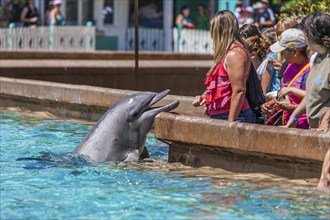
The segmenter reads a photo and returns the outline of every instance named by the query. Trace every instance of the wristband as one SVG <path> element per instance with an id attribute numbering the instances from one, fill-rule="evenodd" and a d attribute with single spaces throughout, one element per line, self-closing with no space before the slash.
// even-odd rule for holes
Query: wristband
<path id="1" fill-rule="evenodd" d="M 297 123 L 298 123 L 298 119 L 295 117 L 291 115 L 290 118 L 291 119 Z"/>

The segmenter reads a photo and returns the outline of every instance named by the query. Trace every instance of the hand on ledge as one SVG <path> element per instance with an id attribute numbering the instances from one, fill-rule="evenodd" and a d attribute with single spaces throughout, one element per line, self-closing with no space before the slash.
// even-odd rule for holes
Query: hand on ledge
<path id="1" fill-rule="evenodd" d="M 198 107 L 204 105 L 206 100 L 205 97 L 206 96 L 196 96 L 193 101 L 193 103 L 192 103 L 194 107 Z"/>

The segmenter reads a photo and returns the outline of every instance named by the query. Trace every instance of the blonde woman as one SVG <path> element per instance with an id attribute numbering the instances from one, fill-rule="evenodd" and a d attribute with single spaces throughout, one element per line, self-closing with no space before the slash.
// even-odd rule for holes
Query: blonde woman
<path id="1" fill-rule="evenodd" d="M 211 69 L 206 75 L 206 80 L 205 82 L 206 90 L 204 94 L 200 96 L 196 96 L 193 102 L 194 106 L 206 105 L 206 114 L 213 118 L 226 120 L 252 123 L 256 123 L 256 116 L 252 111 L 246 97 L 246 84 L 249 74 L 251 66 L 251 62 L 250 58 L 239 33 L 239 27 L 238 22 L 234 14 L 228 10 L 224 10 L 217 13 L 211 21 L 210 31 L 213 42 L 214 54 L 214 63 Z"/>

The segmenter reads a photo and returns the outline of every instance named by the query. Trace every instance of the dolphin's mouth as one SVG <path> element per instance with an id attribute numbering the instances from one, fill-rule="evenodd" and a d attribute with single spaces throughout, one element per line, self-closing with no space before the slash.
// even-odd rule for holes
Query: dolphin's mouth
<path id="1" fill-rule="evenodd" d="M 171 91 L 168 89 L 166 90 L 165 90 L 159 93 L 157 93 L 151 101 L 149 105 L 149 107 L 150 107 L 161 100 L 162 99 Z"/>
<path id="2" fill-rule="evenodd" d="M 151 101 L 148 108 L 147 107 L 146 111 L 157 111 L 158 113 L 163 112 L 168 112 L 174 109 L 179 105 L 179 101 L 177 100 L 176 100 L 169 104 L 164 106 L 152 106 L 155 104 L 160 101 L 165 97 L 167 96 L 170 91 L 171 90 L 167 89 L 159 93 L 157 93 Z"/>

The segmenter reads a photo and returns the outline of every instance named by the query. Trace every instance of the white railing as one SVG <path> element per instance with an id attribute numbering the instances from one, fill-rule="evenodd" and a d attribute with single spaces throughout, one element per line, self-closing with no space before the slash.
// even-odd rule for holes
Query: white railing
<path id="1" fill-rule="evenodd" d="M 212 42 L 209 31 L 184 29 L 173 28 L 173 48 L 175 52 L 182 53 L 212 53 Z M 139 50 L 150 51 L 164 51 L 164 33 L 162 29 L 150 28 L 139 28 Z M 132 27 L 127 29 L 126 33 L 126 37 L 125 50 L 135 50 L 135 31 L 134 27 Z"/>
<path id="2" fill-rule="evenodd" d="M 164 44 L 163 37 L 164 33 L 162 29 L 152 28 L 145 28 L 141 27 L 140 29 L 139 27 L 139 50 L 146 51 L 163 51 L 164 49 Z M 135 31 L 134 27 L 130 28 L 127 28 L 126 35 L 126 41 L 125 46 L 126 46 L 125 50 L 134 50 L 135 48 Z"/>
<path id="3" fill-rule="evenodd" d="M 184 29 L 174 28 L 173 31 L 174 51 L 178 53 L 207 53 L 211 54 L 213 50 L 212 47 L 212 42 L 211 38 L 210 33 L 209 31 L 202 30 L 198 30 Z"/>
<path id="4" fill-rule="evenodd" d="M 79 26 L 67 26 L 63 27 L 35 27 L 31 28 L 27 27 L 19 28 L 15 28 L 11 29 L 7 28 L 0 29 L 0 49 L 27 50 L 71 50 L 88 51 L 95 50 L 95 27 Z"/>

